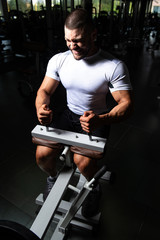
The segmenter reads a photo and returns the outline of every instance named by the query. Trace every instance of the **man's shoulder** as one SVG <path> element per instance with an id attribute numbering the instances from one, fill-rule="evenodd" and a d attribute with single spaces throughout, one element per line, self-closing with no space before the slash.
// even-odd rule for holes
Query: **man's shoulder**
<path id="1" fill-rule="evenodd" d="M 56 58 L 57 59 L 61 59 L 65 58 L 71 54 L 70 50 L 68 50 L 64 52 L 55 53 L 57 54 L 53 55 L 51 59 Z"/>
<path id="2" fill-rule="evenodd" d="M 102 49 L 100 51 L 100 57 L 103 57 L 101 58 L 105 60 L 103 61 L 106 61 L 116 65 L 120 63 L 122 61 L 120 60 L 110 53 Z"/>
<path id="3" fill-rule="evenodd" d="M 65 61 L 67 57 L 71 55 L 71 53 L 68 49 L 68 51 L 57 53 L 53 56 L 51 58 L 49 61 L 50 64 L 56 64 L 57 67 L 61 67 L 64 62 Z"/>

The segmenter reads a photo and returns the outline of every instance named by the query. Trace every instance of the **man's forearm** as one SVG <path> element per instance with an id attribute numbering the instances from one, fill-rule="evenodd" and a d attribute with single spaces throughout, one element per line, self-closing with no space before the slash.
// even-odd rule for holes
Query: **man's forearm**
<path id="1" fill-rule="evenodd" d="M 83 116 L 80 117 L 80 122 L 83 130 L 89 133 L 93 130 L 103 125 L 109 125 L 113 123 L 117 123 L 120 122 L 130 116 L 133 110 L 132 101 L 121 101 L 121 103 L 120 103 L 113 108 L 109 113 L 98 115 L 96 114 L 92 111 L 85 111 L 83 115 Z"/>
<path id="2" fill-rule="evenodd" d="M 117 123 L 122 121 L 126 119 L 130 116 L 133 111 L 133 107 L 132 103 L 130 103 L 122 102 L 122 103 L 117 105 L 108 113 L 101 115 L 99 115 L 100 119 L 103 123 L 104 124 L 108 124 Z"/>
<path id="3" fill-rule="evenodd" d="M 50 96 L 43 90 L 39 90 L 37 93 L 36 102 L 35 100 L 35 105 L 37 110 L 44 104 L 46 104 L 48 107 L 50 103 Z"/>

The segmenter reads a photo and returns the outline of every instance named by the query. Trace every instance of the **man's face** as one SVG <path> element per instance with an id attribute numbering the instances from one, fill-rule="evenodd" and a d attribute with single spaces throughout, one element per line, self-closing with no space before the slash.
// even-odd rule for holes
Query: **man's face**
<path id="1" fill-rule="evenodd" d="M 83 33 L 85 32 L 81 29 L 75 29 L 71 30 L 65 27 L 65 38 L 67 46 L 72 52 L 73 55 L 76 60 L 79 60 L 84 58 L 85 57 L 92 55 L 93 45 L 94 40 L 93 33 L 89 34 L 90 33 Z"/>

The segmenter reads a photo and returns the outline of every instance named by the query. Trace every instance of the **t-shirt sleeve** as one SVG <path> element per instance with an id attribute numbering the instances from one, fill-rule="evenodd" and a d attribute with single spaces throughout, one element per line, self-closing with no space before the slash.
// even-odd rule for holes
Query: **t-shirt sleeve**
<path id="1" fill-rule="evenodd" d="M 46 71 L 46 76 L 50 77 L 58 81 L 60 81 L 60 78 L 58 72 L 58 54 L 54 56 L 49 60 Z"/>
<path id="2" fill-rule="evenodd" d="M 110 92 L 112 92 L 120 90 L 132 90 L 132 88 L 131 84 L 128 70 L 126 66 L 123 62 L 119 62 L 114 70 L 114 71 L 110 80 L 109 85 Z"/>

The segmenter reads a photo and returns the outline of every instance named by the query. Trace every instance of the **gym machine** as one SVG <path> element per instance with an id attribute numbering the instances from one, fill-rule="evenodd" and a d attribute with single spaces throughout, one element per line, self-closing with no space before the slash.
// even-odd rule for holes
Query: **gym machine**
<path id="1" fill-rule="evenodd" d="M 31 132 L 33 138 L 44 139 L 44 140 L 56 142 L 64 144 L 64 148 L 59 158 L 63 163 L 57 179 L 46 200 L 44 202 L 42 193 L 37 197 L 36 202 L 41 208 L 34 221 L 30 229 L 28 229 L 20 224 L 8 221 L 0 221 L 0 237 L 3 232 L 8 237 L 12 237 L 12 239 L 23 240 L 36 240 L 44 238 L 50 225 L 53 221 L 56 222 L 56 226 L 50 239 L 51 240 L 63 240 L 67 235 L 70 226 L 76 227 L 87 230 L 91 231 L 99 222 L 100 217 L 101 213 L 99 213 L 95 216 L 91 218 L 86 218 L 82 216 L 81 211 L 81 207 L 89 193 L 93 188 L 94 184 L 101 178 L 106 181 L 110 181 L 111 177 L 111 172 L 107 171 L 106 164 L 101 168 L 89 182 L 83 177 L 75 166 L 72 160 L 72 154 L 70 150 L 70 146 L 76 146 L 88 149 L 95 151 L 103 152 L 106 143 L 106 139 L 98 137 L 67 131 L 62 130 L 44 126 L 38 124 Z M 64 197 L 68 190 L 73 191 L 69 200 L 65 200 Z M 71 181 L 75 175 L 78 179 L 75 186 L 71 184 Z"/>

